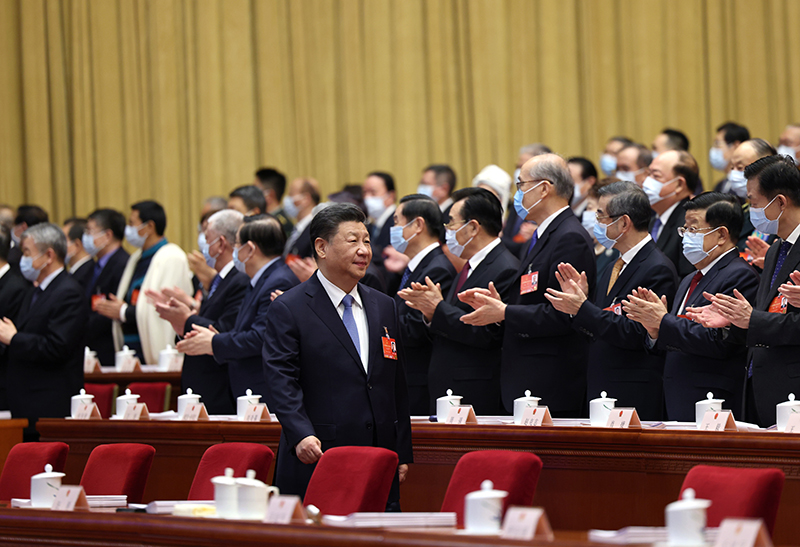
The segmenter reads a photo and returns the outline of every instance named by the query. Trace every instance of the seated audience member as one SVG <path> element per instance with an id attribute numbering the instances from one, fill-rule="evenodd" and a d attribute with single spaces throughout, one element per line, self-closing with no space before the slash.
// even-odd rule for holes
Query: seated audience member
<path id="1" fill-rule="evenodd" d="M 600 158 L 600 166 L 602 173 L 606 176 L 614 175 L 617 169 L 617 157 L 620 150 L 624 147 L 633 143 L 632 139 L 622 136 L 614 136 L 607 141 L 603 152 Z"/>
<path id="2" fill-rule="evenodd" d="M 571 201 L 571 207 L 576 216 L 581 219 L 588 203 L 588 197 L 592 188 L 597 182 L 597 171 L 593 163 L 586 158 L 580 157 L 572 157 L 567 160 L 569 169 L 575 185 L 574 195 Z"/>
<path id="3" fill-rule="evenodd" d="M 298 178 L 293 180 L 290 185 L 288 194 L 284 197 L 283 204 L 284 212 L 290 217 L 295 219 L 295 225 L 287 240 L 283 255 L 288 262 L 301 258 L 307 258 L 312 257 L 312 247 L 309 234 L 309 228 L 312 218 L 321 208 L 321 198 L 318 181 L 311 178 Z"/>
<path id="4" fill-rule="evenodd" d="M 12 244 L 9 254 L 8 261 L 14 271 L 19 273 L 19 261 L 22 254 L 20 244 L 21 234 L 28 228 L 40 223 L 48 222 L 49 218 L 47 212 L 37 205 L 20 205 L 17 210 L 13 223 L 13 227 L 11 232 Z"/>
<path id="5" fill-rule="evenodd" d="M 241 212 L 244 216 L 252 216 L 266 213 L 266 203 L 263 193 L 258 187 L 251 185 L 245 185 L 234 189 L 229 195 L 228 204 L 228 208 Z"/>
<path id="6" fill-rule="evenodd" d="M 0 322 L 0 346 L 5 347 L 7 362 L 6 377 L 3 381 L 7 391 L 9 409 L 14 417 L 28 419 L 28 426 L 24 432 L 24 441 L 37 441 L 36 422 L 40 417 L 63 417 L 69 415 L 72 395 L 76 394 L 83 385 L 83 331 L 86 325 L 87 307 L 83 289 L 64 269 L 67 243 L 65 235 L 58 226 L 48 223 L 40 223 L 24 230 L 20 242 L 22 253 L 20 268 L 25 279 L 38 285 L 26 296 L 15 323 L 7 318 Z"/>
<path id="7" fill-rule="evenodd" d="M 800 158 L 800 124 L 790 124 L 784 129 L 779 138 L 779 142 L 777 148 L 777 154 L 784 155 L 790 156 L 796 164 Z"/>
<path id="8" fill-rule="evenodd" d="M 598 277 L 598 288 L 594 303 L 587 298 L 588 287 L 585 272 L 582 276 L 569 264 L 559 265 L 561 291 L 548 289 L 547 298 L 558 311 L 571 315 L 573 329 L 590 337 L 587 382 L 588 400 L 598 397 L 602 390 L 612 393 L 622 407 L 634 406 L 643 420 L 661 420 L 663 416 L 663 383 L 664 355 L 648 354 L 642 342 L 646 332 L 643 326 L 625 317 L 621 302 L 636 288 L 646 287 L 672 301 L 677 285 L 677 274 L 673 265 L 656 246 L 648 232 L 648 226 L 651 214 L 648 198 L 634 182 L 617 182 L 600 188 L 594 237 L 605 246 L 618 249 L 621 255 L 613 265 L 609 265 Z"/>
<path id="9" fill-rule="evenodd" d="M 8 253 L 11 247 L 11 228 L 4 223 L 0 223 L 0 320 L 6 318 L 13 322 L 17 322 L 17 316 L 31 286 L 25 282 L 21 276 L 12 271 L 7 261 Z M 8 410 L 8 404 L 6 387 L 7 365 L 6 360 L 7 346 L 0 344 L 0 410 Z"/>
<path id="10" fill-rule="evenodd" d="M 687 136 L 682 131 L 671 128 L 666 128 L 656 136 L 651 146 L 653 159 L 660 154 L 670 150 L 685 151 L 689 152 L 690 146 L 690 142 Z"/>
<path id="11" fill-rule="evenodd" d="M 619 152 L 617 156 L 617 169 L 615 175 L 616 178 L 622 181 L 634 182 L 641 188 L 645 180 L 650 173 L 649 168 L 653 158 L 651 151 L 645 146 L 638 144 L 631 144 L 623 147 Z"/>
<path id="12" fill-rule="evenodd" d="M 524 258 L 524 254 L 528 247 L 529 242 L 536 227 L 534 223 L 525 221 L 519 217 L 515 208 L 510 206 L 507 218 L 505 222 L 501 239 L 503 243 L 512 253 L 519 258 Z M 552 150 L 546 145 L 539 143 L 535 143 L 524 146 L 520 149 L 516 165 L 516 169 L 512 178 L 512 183 L 516 185 L 519 180 L 519 175 L 521 171 L 521 167 L 530 159 L 539 155 L 552 153 Z"/>
<path id="13" fill-rule="evenodd" d="M 287 237 L 291 234 L 293 227 L 292 221 L 285 212 L 282 205 L 284 196 L 286 189 L 286 178 L 284 174 L 273 168 L 260 168 L 255 174 L 254 185 L 260 189 L 264 196 L 266 204 L 266 212 L 275 218 L 279 221 Z"/>
<path id="14" fill-rule="evenodd" d="M 658 351 L 666 351 L 664 374 L 664 389 L 668 420 L 691 421 L 695 420 L 695 402 L 705 398 L 709 390 L 715 397 L 726 399 L 726 407 L 740 417 L 746 366 L 746 350 L 744 343 L 735 341 L 723 331 L 706 327 L 687 318 L 690 308 L 707 304 L 704 293 L 721 293 L 732 295 L 736 289 L 749 297 L 755 296 L 759 275 L 739 255 L 735 245 L 742 223 L 742 210 L 734 196 L 713 192 L 706 192 L 685 203 L 685 225 L 681 227 L 683 253 L 696 269 L 695 273 L 687 275 L 679 284 L 671 311 L 664 296 L 649 290 L 635 291 L 622 304 L 628 318 L 642 324 L 647 331 L 646 344 Z"/>
<path id="15" fill-rule="evenodd" d="M 190 294 L 193 288 L 186 255 L 179 246 L 169 243 L 164 235 L 167 219 L 163 207 L 155 201 L 142 201 L 131 206 L 131 211 L 125 231 L 125 238 L 129 244 L 138 249 L 129 259 L 115 294 L 109 294 L 107 299 L 96 301 L 95 308 L 101 315 L 114 321 L 114 337 L 115 347 L 118 352 L 124 345 L 135 351 L 142 364 L 154 364 L 158 362 L 159 353 L 173 342 L 175 334 L 170 325 L 159 317 L 154 306 L 144 296 L 148 290 L 160 290 L 166 287 L 176 287 Z"/>
<path id="16" fill-rule="evenodd" d="M 446 212 L 448 208 L 452 203 L 451 195 L 455 189 L 457 182 L 456 175 L 452 168 L 448 165 L 442 164 L 433 164 L 424 169 L 417 189 L 417 193 L 422 194 L 435 200 L 439 206 L 442 212 Z"/>
<path id="17" fill-rule="evenodd" d="M 473 178 L 472 186 L 485 189 L 493 193 L 501 203 L 503 219 L 504 219 L 509 203 L 510 194 L 513 183 L 509 174 L 504 170 L 498 166 L 493 164 L 485 167 Z"/>
<path id="18" fill-rule="evenodd" d="M 67 239 L 67 252 L 65 264 L 73 278 L 86 290 L 92 279 L 95 265 L 93 258 L 83 247 L 82 240 L 86 227 L 86 219 L 70 218 L 64 222 L 63 230 Z"/>
<path id="19" fill-rule="evenodd" d="M 733 153 L 740 144 L 750 139 L 750 134 L 747 128 L 741 125 L 732 122 L 728 122 L 717 127 L 713 145 L 709 151 L 709 161 L 712 167 L 716 170 L 724 173 L 725 177 L 715 185 L 714 191 L 724 193 L 731 193 L 731 182 L 728 177 L 729 172 L 731 169 L 731 158 Z"/>

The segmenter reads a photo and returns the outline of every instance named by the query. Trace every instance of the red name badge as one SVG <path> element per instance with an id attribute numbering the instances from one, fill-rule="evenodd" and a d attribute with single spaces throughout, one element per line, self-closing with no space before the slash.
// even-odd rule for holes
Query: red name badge
<path id="1" fill-rule="evenodd" d="M 132 293 L 131 298 L 131 305 L 135 306 L 137 303 L 139 295 L 139 289 L 135 289 Z"/>
<path id="2" fill-rule="evenodd" d="M 101 294 L 95 294 L 91 296 L 91 307 L 92 311 L 96 311 L 98 302 L 106 299 L 105 295 Z"/>
<path id="3" fill-rule="evenodd" d="M 777 295 L 770 304 L 768 310 L 771 313 L 787 314 L 787 310 L 788 302 L 786 297 L 781 295 Z"/>
<path id="4" fill-rule="evenodd" d="M 535 292 L 538 288 L 538 271 L 526 274 L 521 277 L 520 295 L 529 294 L 527 293 Z"/>
<path id="5" fill-rule="evenodd" d="M 397 361 L 397 352 L 396 343 L 395 339 L 386 337 L 381 338 L 383 345 L 383 354 L 384 358 L 392 359 Z"/>
<path id="6" fill-rule="evenodd" d="M 620 303 L 616 303 L 604 309 L 604 311 L 610 311 L 614 313 L 616 315 L 621 316 L 622 314 L 622 304 Z"/>

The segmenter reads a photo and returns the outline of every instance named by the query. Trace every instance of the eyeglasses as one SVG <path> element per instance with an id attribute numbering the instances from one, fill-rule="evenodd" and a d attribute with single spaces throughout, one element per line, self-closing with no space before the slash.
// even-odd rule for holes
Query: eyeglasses
<path id="1" fill-rule="evenodd" d="M 469 220 L 460 220 L 462 221 L 457 221 L 455 222 L 451 221 L 450 223 L 444 224 L 444 228 L 447 230 L 454 230 L 456 225 L 459 224 L 464 224 L 469 222 Z"/>
<path id="2" fill-rule="evenodd" d="M 520 179 L 518 179 L 515 183 L 517 190 L 521 190 L 522 186 L 523 185 L 528 183 L 545 182 L 549 182 L 548 180 L 544 179 L 538 179 L 526 180 L 524 181 Z"/>
<path id="3" fill-rule="evenodd" d="M 606 220 L 610 220 L 618 218 L 624 215 L 621 214 L 619 215 L 611 215 L 603 214 L 601 215 L 596 213 L 596 220 L 601 221 Z"/>
<path id="4" fill-rule="evenodd" d="M 699 233 L 715 230 L 716 228 L 711 227 L 705 228 L 679 227 L 677 230 L 680 237 L 683 238 L 686 233 L 694 234 Z"/>

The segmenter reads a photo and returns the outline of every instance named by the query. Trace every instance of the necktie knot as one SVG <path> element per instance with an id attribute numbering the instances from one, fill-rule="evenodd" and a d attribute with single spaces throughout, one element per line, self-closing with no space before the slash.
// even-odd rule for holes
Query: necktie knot
<path id="1" fill-rule="evenodd" d="M 349 294 L 346 294 L 343 299 L 342 302 L 345 307 L 345 309 L 351 309 L 353 304 L 354 300 L 353 296 Z"/>

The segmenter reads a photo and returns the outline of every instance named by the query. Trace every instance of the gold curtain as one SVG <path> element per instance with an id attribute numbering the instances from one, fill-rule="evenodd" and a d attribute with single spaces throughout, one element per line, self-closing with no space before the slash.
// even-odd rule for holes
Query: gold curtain
<path id="1" fill-rule="evenodd" d="M 800 2 L 787 0 L 347 0 L 0 0 L 0 202 L 42 204 L 56 221 L 106 205 L 126 212 L 133 201 L 152 197 L 167 207 L 170 239 L 191 247 L 201 200 L 251 182 L 256 166 L 274 165 L 291 176 L 316 176 L 327 194 L 377 168 L 395 173 L 401 194 L 415 189 L 422 166 L 436 161 L 453 164 L 462 187 L 486 164 L 496 163 L 512 171 L 518 147 L 532 141 L 545 142 L 563 155 L 584 155 L 595 161 L 609 135 L 624 134 L 647 144 L 665 126 L 681 128 L 689 135 L 707 187 L 721 176 L 709 169 L 707 158 L 715 126 L 730 119 L 747 125 L 752 134 L 774 142 L 786 123 L 800 121 L 800 33 L 792 32 L 800 18 Z"/>

